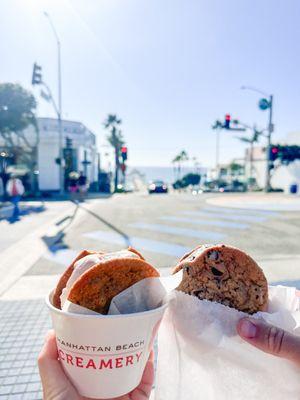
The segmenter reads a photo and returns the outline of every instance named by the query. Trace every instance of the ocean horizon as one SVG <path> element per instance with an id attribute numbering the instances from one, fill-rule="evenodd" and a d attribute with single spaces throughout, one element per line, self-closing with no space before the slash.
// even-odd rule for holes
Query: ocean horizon
<path id="1" fill-rule="evenodd" d="M 142 174 L 144 179 L 145 183 L 155 180 L 161 180 L 169 184 L 173 182 L 178 179 L 178 172 L 172 167 L 150 166 L 132 166 L 128 168 L 128 175 L 132 174 L 135 172 Z M 195 173 L 204 174 L 207 172 L 207 168 L 200 167 L 194 168 L 196 167 L 181 167 L 181 178 L 188 173 Z"/>

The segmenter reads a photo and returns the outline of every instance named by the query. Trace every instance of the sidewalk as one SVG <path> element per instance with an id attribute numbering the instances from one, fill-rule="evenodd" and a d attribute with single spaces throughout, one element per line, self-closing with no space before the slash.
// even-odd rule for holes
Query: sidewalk
<path id="1" fill-rule="evenodd" d="M 257 193 L 229 194 L 229 193 L 207 199 L 207 203 L 215 206 L 224 207 L 239 208 L 255 210 L 276 211 L 300 211 L 300 196 L 296 195 L 288 195 L 281 193 Z"/>
<path id="2" fill-rule="evenodd" d="M 37 355 L 41 348 L 46 333 L 51 327 L 50 316 L 45 304 L 45 295 L 56 285 L 58 275 L 44 276 L 26 276 L 25 274 L 42 255 L 47 252 L 63 228 L 67 226 L 76 208 L 76 204 L 66 201 L 59 202 L 46 202 L 44 211 L 40 213 L 34 213 L 26 215 L 18 222 L 11 225 L 5 220 L 0 221 L 0 255 L 1 259 L 0 270 L 1 279 L 0 284 L 0 400 L 31 400 L 35 399 L 42 400 L 42 392 L 37 363 Z M 95 200 L 85 203 L 86 209 L 93 206 Z M 79 216 L 85 212 L 77 209 Z"/>

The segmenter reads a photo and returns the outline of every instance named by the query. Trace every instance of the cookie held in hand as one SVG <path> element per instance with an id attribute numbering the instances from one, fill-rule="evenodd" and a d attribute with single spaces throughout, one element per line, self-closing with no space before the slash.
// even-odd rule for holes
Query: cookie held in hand
<path id="1" fill-rule="evenodd" d="M 145 261 L 139 258 L 118 258 L 102 262 L 92 267 L 77 279 L 69 292 L 68 299 L 71 302 L 102 314 L 107 314 L 111 301 L 115 296 L 136 283 L 142 279 L 159 276 L 158 271 Z"/>
<path id="2" fill-rule="evenodd" d="M 183 269 L 183 277 L 181 282 L 177 289 L 188 294 L 195 296 L 202 300 L 204 299 L 221 303 L 225 305 L 250 314 L 260 311 L 266 311 L 268 298 L 268 288 L 267 281 L 262 270 L 252 258 L 241 250 L 230 246 L 220 245 L 203 245 L 198 247 L 192 252 L 184 256 L 179 263 L 174 269 L 173 274 Z"/>
<path id="3" fill-rule="evenodd" d="M 79 253 L 79 254 L 66 270 L 60 278 L 55 290 L 53 296 L 52 302 L 54 307 L 61 309 L 61 301 L 60 297 L 64 288 L 65 288 L 68 281 L 74 269 L 75 263 L 85 257 L 92 254 L 105 254 L 102 252 L 97 252 L 85 250 L 84 250 Z"/>

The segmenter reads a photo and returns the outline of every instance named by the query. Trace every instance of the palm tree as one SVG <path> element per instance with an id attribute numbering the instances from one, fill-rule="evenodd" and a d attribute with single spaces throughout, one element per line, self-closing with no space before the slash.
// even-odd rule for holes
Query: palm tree
<path id="1" fill-rule="evenodd" d="M 178 176 L 177 174 L 177 179 L 180 179 L 181 177 L 181 167 L 182 163 L 188 161 L 189 159 L 187 152 L 184 150 L 182 150 L 177 156 L 176 155 L 172 161 L 172 162 L 174 165 L 175 171 L 176 169 L 176 163 L 177 165 L 177 170 Z"/>
<path id="2" fill-rule="evenodd" d="M 250 145 L 250 177 L 252 181 L 253 175 L 253 150 L 254 144 L 259 142 L 260 136 L 264 133 L 261 131 L 257 130 L 257 129 L 254 125 L 253 129 L 252 136 L 248 138 L 246 137 L 236 137 L 240 140 L 245 143 L 251 144 Z"/>
<path id="3" fill-rule="evenodd" d="M 118 128 L 122 121 L 114 114 L 109 114 L 104 122 L 104 127 L 110 131 L 109 136 L 108 134 L 107 139 L 110 144 L 114 149 L 115 153 L 115 167 L 114 188 L 115 193 L 117 190 L 119 178 L 120 161 L 119 159 L 121 146 L 124 145 L 124 141 L 122 133 L 120 129 L 118 129 Z"/>

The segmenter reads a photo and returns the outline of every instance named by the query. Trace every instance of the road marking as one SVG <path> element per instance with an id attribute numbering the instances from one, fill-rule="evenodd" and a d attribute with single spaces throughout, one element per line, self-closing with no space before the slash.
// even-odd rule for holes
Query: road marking
<path id="1" fill-rule="evenodd" d="M 165 225 L 161 224 L 151 224 L 138 222 L 128 225 L 131 227 L 160 232 L 171 234 L 184 236 L 193 237 L 205 240 L 205 239 L 214 241 L 218 241 L 224 238 L 225 236 L 224 234 L 216 232 L 206 231 L 186 228 L 182 228 L 178 227 Z"/>
<path id="2" fill-rule="evenodd" d="M 175 257 L 181 257 L 182 255 L 190 250 L 191 248 L 180 245 L 167 242 L 149 239 L 133 236 L 129 237 L 129 244 L 134 247 L 140 250 L 143 250 L 155 253 L 165 254 L 166 255 Z M 107 243 L 111 243 L 123 246 L 128 246 L 128 239 L 124 238 L 120 235 L 116 233 L 107 231 L 95 231 L 86 233 L 82 236 L 93 239 L 106 242 Z"/>
<path id="3" fill-rule="evenodd" d="M 211 213 L 207 213 L 200 211 L 184 211 L 183 214 L 200 217 L 207 217 L 218 218 L 234 220 L 241 221 L 258 222 L 262 222 L 266 221 L 267 218 L 262 216 L 242 215 L 231 214 L 227 214 L 220 212 Z"/>
<path id="4" fill-rule="evenodd" d="M 258 199 L 258 197 L 255 197 L 252 199 L 246 197 L 242 200 L 240 195 L 238 198 L 231 198 L 230 201 L 223 202 L 221 198 L 216 198 L 206 199 L 207 203 L 215 207 L 228 207 L 240 209 L 244 209 L 256 211 L 274 212 L 289 211 L 300 211 L 300 204 L 298 200 L 297 196 L 293 198 L 289 197 L 284 197 L 275 198 L 277 197 L 272 197 L 268 199 Z"/>
<path id="5" fill-rule="evenodd" d="M 196 225 L 206 225 L 225 228 L 244 229 L 246 229 L 250 226 L 242 223 L 226 221 L 218 220 L 203 219 L 203 220 L 199 219 L 184 217 L 168 216 L 164 216 L 159 218 L 162 220 L 177 222 L 181 222 L 188 223 Z M 190 215 L 201 216 L 196 212 L 184 212 L 184 214 Z M 202 214 L 206 217 L 208 215 Z"/>
<path id="6" fill-rule="evenodd" d="M 273 211 L 263 210 L 259 210 L 242 208 L 238 209 L 239 208 L 232 208 L 218 207 L 208 207 L 210 206 L 200 209 L 205 212 L 207 211 L 210 212 L 217 212 L 231 214 L 243 214 L 241 215 L 247 214 L 254 215 L 269 216 L 277 216 L 280 214 L 278 213 Z"/>

